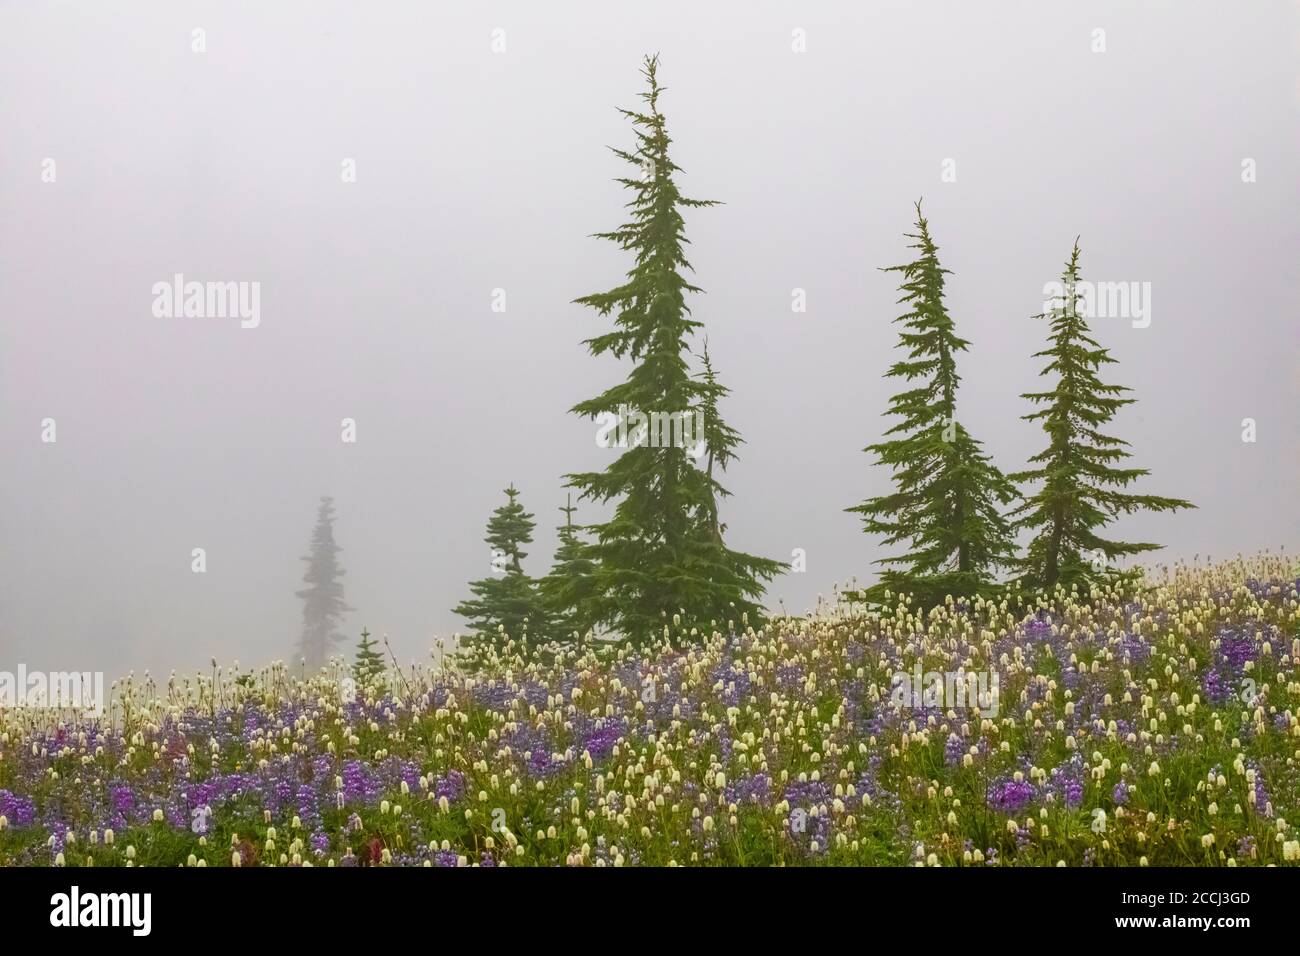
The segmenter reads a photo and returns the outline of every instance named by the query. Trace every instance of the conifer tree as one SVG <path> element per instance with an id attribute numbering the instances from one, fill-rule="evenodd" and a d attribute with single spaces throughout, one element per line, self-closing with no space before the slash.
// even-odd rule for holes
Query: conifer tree
<path id="1" fill-rule="evenodd" d="M 346 605 L 341 579 L 345 573 L 338 561 L 337 555 L 342 549 L 336 545 L 333 533 L 334 512 L 333 497 L 321 497 L 316 522 L 310 544 L 310 554 L 302 558 L 308 565 L 303 580 L 309 586 L 294 593 L 304 601 L 302 631 L 298 644 L 299 655 L 308 669 L 315 670 L 324 665 L 330 655 L 345 639 L 339 628 L 343 617 L 354 609 Z"/>
<path id="2" fill-rule="evenodd" d="M 881 535 L 887 545 L 907 543 L 909 551 L 876 561 L 888 568 L 862 597 L 870 603 L 882 600 L 886 591 L 911 594 L 924 607 L 943 601 L 945 595 L 968 596 L 989 592 L 996 569 L 1009 566 L 1015 557 L 1009 526 L 999 507 L 1015 499 L 1015 489 L 957 418 L 956 395 L 960 379 L 956 369 L 956 354 L 968 349 L 968 341 L 959 337 L 943 300 L 946 270 L 942 267 L 918 201 L 916 232 L 908 235 L 918 253 L 914 261 L 884 269 L 901 275 L 899 303 L 908 309 L 893 321 L 902 325 L 899 346 L 907 356 L 891 366 L 885 376 L 919 383 L 892 397 L 888 412 L 900 420 L 885 432 L 885 439 L 864 449 L 892 470 L 895 491 L 847 510 L 862 514 L 866 532 Z"/>
<path id="3" fill-rule="evenodd" d="M 536 582 L 524 572 L 521 561 L 528 554 L 521 548 L 531 543 L 535 523 L 517 499 L 519 492 L 512 485 L 505 490 L 507 503 L 496 509 L 489 520 L 485 540 L 491 550 L 492 576 L 469 583 L 474 597 L 458 605 L 453 611 L 470 621 L 474 632 L 461 639 L 461 648 L 470 651 L 502 646 L 507 639 L 519 643 L 533 642 L 546 634 L 548 625 L 544 604 Z"/>
<path id="4" fill-rule="evenodd" d="M 557 640 L 564 642 L 576 638 L 580 643 L 596 624 L 583 613 L 590 603 L 595 565 L 579 528 L 572 523 L 575 510 L 570 496 L 565 506 L 559 509 L 565 516 L 565 523 L 558 528 L 559 543 L 555 554 L 552 569 L 538 584 L 546 604 L 552 630 Z"/>
<path id="5" fill-rule="evenodd" d="M 1051 310 L 1034 317 L 1048 320 L 1050 346 L 1033 357 L 1049 359 L 1040 375 L 1056 377 L 1053 391 L 1025 393 L 1021 396 L 1039 408 L 1022 418 L 1040 422 L 1049 439 L 1046 449 L 1030 458 L 1031 468 L 1008 477 L 1018 483 L 1041 483 L 1038 491 L 1012 512 L 1013 528 L 1036 530 L 1023 562 L 1026 583 L 1034 587 L 1086 586 L 1104 574 L 1112 559 L 1158 549 L 1158 544 L 1121 542 L 1102 538 L 1097 532 L 1120 514 L 1143 510 L 1170 511 L 1195 507 L 1186 500 L 1127 493 L 1124 488 L 1150 471 L 1144 469 L 1115 467 L 1129 455 L 1126 441 L 1104 434 L 1102 430 L 1120 408 L 1135 401 L 1122 396 L 1131 389 L 1103 383 L 1097 375 L 1102 365 L 1116 362 L 1093 338 L 1080 309 L 1079 270 L 1080 251 L 1077 239 L 1062 277 L 1063 295 L 1054 298 Z"/>
<path id="6" fill-rule="evenodd" d="M 365 686 L 383 676 L 386 670 L 385 662 L 382 654 L 376 650 L 378 642 L 373 640 L 367 629 L 363 628 L 355 655 L 352 671 L 354 678 L 359 685 Z"/>
<path id="7" fill-rule="evenodd" d="M 782 567 L 778 562 L 730 550 L 714 534 L 720 485 L 693 461 L 685 441 L 663 440 L 664 428 L 651 428 L 648 440 L 634 441 L 604 472 L 569 474 L 570 485 L 581 490 L 580 500 L 617 501 L 612 519 L 591 527 L 594 534 L 587 556 L 596 563 L 591 594 L 580 610 L 590 621 L 611 626 L 629 640 L 639 644 L 660 635 L 675 614 L 707 635 L 710 625 L 757 623 L 762 613 L 756 602 L 764 586 Z M 643 110 L 621 110 L 634 127 L 636 147 L 613 152 L 638 172 L 618 181 L 632 193 L 630 220 L 613 231 L 597 235 L 633 253 L 635 262 L 620 286 L 575 300 L 613 318 L 614 330 L 585 341 L 591 354 L 630 360 L 634 365 L 626 381 L 574 407 L 573 412 L 593 418 L 631 410 L 663 423 L 696 412 L 707 391 L 688 371 L 689 341 L 702 324 L 692 317 L 685 297 L 700 290 L 686 279 L 682 210 L 715 205 L 681 195 L 673 177 L 680 171 L 669 156 L 670 140 L 660 108 L 656 57 L 647 57 L 643 70 L 648 86 Z"/>

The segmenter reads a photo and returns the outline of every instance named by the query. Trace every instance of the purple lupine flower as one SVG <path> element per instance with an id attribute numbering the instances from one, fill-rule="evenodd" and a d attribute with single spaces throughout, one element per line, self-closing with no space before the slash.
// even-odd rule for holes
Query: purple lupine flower
<path id="1" fill-rule="evenodd" d="M 1063 803 L 1067 808 L 1076 809 L 1082 804 L 1084 789 L 1082 759 L 1076 754 L 1071 760 L 1058 766 L 1051 771 L 1049 778 L 1049 788 Z"/>
<path id="2" fill-rule="evenodd" d="M 1209 701 L 1216 705 L 1224 705 L 1233 695 L 1231 686 L 1217 667 L 1208 669 L 1202 680 L 1202 689 Z"/>
<path id="3" fill-rule="evenodd" d="M 989 787 L 986 798 L 990 807 L 999 811 L 1009 813 L 1018 812 L 1030 803 L 1036 795 L 1035 789 L 1028 781 L 1022 780 L 1007 779 L 993 784 Z"/>
<path id="4" fill-rule="evenodd" d="M 0 815 L 6 816 L 13 827 L 25 827 L 30 826 L 34 823 L 36 815 L 36 809 L 33 801 L 28 797 L 14 794 L 6 790 L 0 790 Z"/>
<path id="5" fill-rule="evenodd" d="M 111 803 L 114 812 L 124 817 L 128 816 L 136 808 L 136 797 L 132 787 L 122 784 L 111 785 L 109 791 Z"/>
<path id="6" fill-rule="evenodd" d="M 435 781 L 432 789 L 436 800 L 445 796 L 450 803 L 455 803 L 464 796 L 466 789 L 466 783 L 464 774 L 456 770 L 452 770 Z"/>
<path id="7" fill-rule="evenodd" d="M 753 775 L 728 782 L 725 792 L 727 802 L 740 804 L 752 803 L 765 805 L 770 802 L 772 782 L 770 776 L 764 773 L 759 773 Z"/>
<path id="8" fill-rule="evenodd" d="M 1254 639 L 1230 630 L 1222 633 L 1218 650 L 1219 655 L 1229 669 L 1234 673 L 1240 673 L 1244 668 L 1245 663 L 1256 660 L 1257 653 Z"/>

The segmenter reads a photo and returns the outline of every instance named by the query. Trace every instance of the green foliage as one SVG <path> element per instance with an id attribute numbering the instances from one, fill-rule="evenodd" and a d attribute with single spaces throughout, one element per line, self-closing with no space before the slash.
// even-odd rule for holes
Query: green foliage
<path id="1" fill-rule="evenodd" d="M 358 685 L 365 687 L 381 683 L 386 670 L 386 665 L 382 654 L 375 649 L 379 643 L 373 639 L 367 629 L 363 628 L 354 658 L 352 673 Z"/>
<path id="2" fill-rule="evenodd" d="M 555 639 L 561 642 L 576 640 L 580 646 L 596 624 L 584 610 L 590 606 L 594 582 L 595 563 L 591 557 L 589 546 L 583 539 L 580 528 L 574 525 L 572 520 L 575 510 L 570 497 L 566 505 L 558 510 L 565 514 L 565 523 L 558 528 L 559 541 L 551 570 L 538 584 L 546 605 Z"/>
<path id="3" fill-rule="evenodd" d="M 703 452 L 706 476 L 712 481 L 715 466 L 723 473 L 735 456 L 735 448 L 744 441 L 722 418 L 719 411 L 719 401 L 731 391 L 718 382 L 711 360 L 706 336 L 701 357 L 702 369 L 698 376 L 702 398 L 700 407 L 701 419 L 705 423 Z M 719 519 L 717 497 L 728 497 L 731 493 L 718 484 L 717 494 L 712 503 L 711 526 L 714 536 L 720 543 L 726 527 Z"/>
<path id="4" fill-rule="evenodd" d="M 492 551 L 492 576 L 471 582 L 470 589 L 474 596 L 458 605 L 453 612 L 471 621 L 472 633 L 461 638 L 460 647 L 472 653 L 490 647 L 503 647 L 508 639 L 518 642 L 532 641 L 547 633 L 548 621 L 544 601 L 536 582 L 523 571 L 522 559 L 528 555 L 521 549 L 532 542 L 533 518 L 517 500 L 519 492 L 512 486 L 506 489 L 507 503 L 495 510 L 488 523 L 485 541 Z"/>
<path id="5" fill-rule="evenodd" d="M 570 486 L 581 490 L 580 500 L 618 501 L 612 519 L 590 527 L 593 537 L 584 554 L 594 565 L 591 588 L 577 609 L 585 620 L 608 626 L 639 645 L 660 633 L 671 616 L 679 614 L 706 625 L 760 620 L 763 612 L 757 602 L 765 583 L 779 572 L 781 563 L 728 549 L 721 541 L 717 501 L 725 492 L 711 473 L 698 466 L 684 440 L 657 441 L 639 434 L 604 472 L 569 474 Z M 685 297 L 700 290 L 683 275 L 691 266 L 685 257 L 682 209 L 712 206 L 714 202 L 683 197 L 673 178 L 680 171 L 668 154 L 670 140 L 658 103 L 657 58 L 645 59 L 645 110 L 621 110 L 635 127 L 635 150 L 613 150 L 637 170 L 637 175 L 617 180 L 632 193 L 630 220 L 613 231 L 597 235 L 634 254 L 635 263 L 620 286 L 575 300 L 614 320 L 614 329 L 584 342 L 593 356 L 608 355 L 635 363 L 626 381 L 573 408 L 574 413 L 592 418 L 612 415 L 621 418 L 627 410 L 663 420 L 699 413 L 722 393 L 716 383 L 693 377 L 688 366 L 689 341 L 702 324 L 693 319 Z M 719 465 L 738 439 L 720 432 L 711 448 Z M 704 419 L 704 431 L 716 426 L 717 417 Z"/>
<path id="6" fill-rule="evenodd" d="M 1021 396 L 1040 407 L 1023 418 L 1040 422 L 1048 437 L 1048 447 L 1030 459 L 1033 468 L 1008 476 L 1017 483 L 1039 482 L 1039 490 L 1012 512 L 1013 530 L 1033 529 L 1036 533 L 1022 562 L 1027 586 L 1050 588 L 1056 585 L 1086 587 L 1110 573 L 1109 562 L 1115 558 L 1158 549 L 1161 545 L 1107 540 L 1097 532 L 1120 514 L 1142 510 L 1169 511 L 1195 507 L 1185 500 L 1127 493 L 1123 489 L 1150 471 L 1116 466 L 1128 456 L 1127 442 L 1101 432 L 1119 409 L 1135 400 L 1123 396 L 1129 388 L 1104 384 L 1097 374 L 1102 365 L 1116 362 L 1092 337 L 1079 307 L 1079 248 L 1077 240 L 1062 276 L 1064 291 L 1049 312 L 1038 315 L 1050 324 L 1050 347 L 1034 355 L 1049 360 L 1040 375 L 1054 375 L 1057 381 L 1052 391 L 1026 393 Z"/>
<path id="7" fill-rule="evenodd" d="M 864 592 L 863 599 L 879 603 L 888 591 L 911 594 L 923 607 L 941 602 L 945 595 L 972 595 L 992 592 L 995 569 L 1011 566 L 1014 557 L 1009 524 L 998 508 L 1015 500 L 1015 490 L 957 418 L 956 395 L 959 382 L 955 357 L 970 344 L 959 336 L 943 302 L 945 270 L 917 202 L 917 232 L 909 235 L 919 256 L 912 262 L 884 269 L 902 275 L 900 302 L 908 309 L 893 321 L 902 324 L 899 346 L 907 356 L 890 367 L 886 376 L 919 383 L 892 397 L 888 413 L 901 420 L 887 431 L 885 440 L 865 448 L 892 471 L 895 491 L 846 510 L 863 514 L 865 532 L 882 536 L 887 545 L 907 543 L 909 551 L 875 562 L 888 566 L 878 585 Z"/>
<path id="8" fill-rule="evenodd" d="M 333 534 L 334 509 L 332 497 L 321 497 L 317 519 L 310 544 L 310 554 L 301 558 L 308 566 L 303 581 L 309 586 L 294 593 L 304 601 L 302 632 L 297 646 L 300 657 L 312 671 L 324 665 L 332 651 L 342 644 L 345 639 L 340 629 L 343 616 L 354 609 L 346 605 L 341 579 L 345 574 L 336 557 L 342 549 L 336 545 Z"/>

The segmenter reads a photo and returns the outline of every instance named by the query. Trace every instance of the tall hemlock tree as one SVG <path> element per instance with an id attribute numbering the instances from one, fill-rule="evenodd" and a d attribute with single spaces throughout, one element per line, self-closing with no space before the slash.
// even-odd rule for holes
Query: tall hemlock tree
<path id="1" fill-rule="evenodd" d="M 569 474 L 570 485 L 581 490 L 580 499 L 618 502 L 611 520 L 591 527 L 595 537 L 587 554 L 596 564 L 591 595 L 579 609 L 592 621 L 608 625 L 636 644 L 657 637 L 676 613 L 705 634 L 712 623 L 741 625 L 743 614 L 756 625 L 763 614 L 756 600 L 781 567 L 779 562 L 729 550 L 715 533 L 720 484 L 690 457 L 686 440 L 664 439 L 670 428 L 653 426 L 695 413 L 709 392 L 688 370 L 689 341 L 701 324 L 692 318 L 684 296 L 700 290 L 683 276 L 691 268 L 685 257 L 682 209 L 710 206 L 713 202 L 686 198 L 679 192 L 673 175 L 680 171 L 668 155 L 670 140 L 658 104 L 657 57 L 647 57 L 643 72 L 648 84 L 644 111 L 622 110 L 635 129 L 636 149 L 613 151 L 638 172 L 618 181 L 632 193 L 630 220 L 613 231 L 597 235 L 634 254 L 635 261 L 624 282 L 612 289 L 575 300 L 613 318 L 614 330 L 584 342 L 594 356 L 606 354 L 635 363 L 627 380 L 572 410 L 582 416 L 622 415 L 623 408 L 647 416 L 653 424 L 645 441 L 633 442 L 604 472 Z"/>
<path id="2" fill-rule="evenodd" d="M 531 543 L 535 524 L 532 517 L 517 500 L 519 492 L 512 486 L 506 489 L 507 503 L 496 509 L 488 522 L 485 540 L 491 550 L 492 576 L 469 583 L 474 597 L 458 605 L 453 611 L 470 621 L 473 632 L 461 639 L 461 649 L 472 650 L 502 646 L 507 639 L 517 642 L 532 642 L 544 636 L 547 630 L 547 617 L 537 583 L 523 571 L 521 560 L 528 555 L 521 548 Z"/>
<path id="3" fill-rule="evenodd" d="M 559 509 L 565 516 L 565 523 L 558 528 L 559 543 L 554 558 L 552 569 L 539 583 L 551 620 L 552 631 L 560 642 L 573 641 L 575 633 L 580 644 L 596 623 L 584 615 L 583 609 L 589 604 L 594 583 L 593 576 L 595 564 L 577 526 L 573 524 L 574 507 L 570 497 L 565 506 Z"/>
<path id="4" fill-rule="evenodd" d="M 321 497 L 316 522 L 310 544 L 310 554 L 302 558 L 308 565 L 303 580 L 307 587 L 296 592 L 295 596 L 304 601 L 302 631 L 298 644 L 299 657 L 305 661 L 308 668 L 314 670 L 324 665 L 330 655 L 345 639 L 339 628 L 344 616 L 353 609 L 346 604 L 341 579 L 345 574 L 336 557 L 342 549 L 336 545 L 333 533 L 334 512 L 333 497 Z"/>
<path id="5" fill-rule="evenodd" d="M 912 594 L 923 606 L 941 602 L 946 595 L 971 595 L 988 592 L 995 569 L 1012 565 L 1014 552 L 1009 525 L 998 507 L 1014 501 L 1016 490 L 957 419 L 956 395 L 959 379 L 954 358 L 970 344 L 959 336 L 943 302 L 945 274 L 918 201 L 916 233 L 908 235 L 919 255 L 913 262 L 884 269 L 902 275 L 900 303 L 908 309 L 893 321 L 902 324 L 899 346 L 907 356 L 890 367 L 885 376 L 920 383 L 892 397 L 888 413 L 900 419 L 881 442 L 864 449 L 892 469 L 895 491 L 846 510 L 862 514 L 866 532 L 881 535 L 887 545 L 906 542 L 910 549 L 902 555 L 876 561 L 889 568 L 863 596 L 869 602 L 881 601 L 886 590 Z"/>
<path id="6" fill-rule="evenodd" d="M 1023 563 L 1026 583 L 1039 587 L 1087 585 L 1102 574 L 1112 558 L 1159 549 L 1158 544 L 1121 542 L 1104 539 L 1096 532 L 1120 514 L 1142 510 L 1167 511 L 1196 507 L 1186 500 L 1128 493 L 1122 490 L 1149 470 L 1114 466 L 1129 456 L 1124 440 L 1108 436 L 1101 431 L 1119 409 L 1135 400 L 1121 396 L 1130 389 L 1102 383 L 1097 374 L 1103 364 L 1116 362 L 1093 338 L 1080 310 L 1079 273 L 1080 250 L 1077 239 L 1062 277 L 1063 295 L 1054 298 L 1051 310 L 1034 317 L 1048 319 L 1050 347 L 1034 355 L 1049 360 L 1041 375 L 1056 375 L 1054 390 L 1021 395 L 1039 408 L 1022 418 L 1040 422 L 1048 437 L 1048 447 L 1030 459 L 1034 467 L 1008 477 L 1017 483 L 1042 482 L 1038 491 L 1012 512 L 1014 529 L 1036 529 Z"/>

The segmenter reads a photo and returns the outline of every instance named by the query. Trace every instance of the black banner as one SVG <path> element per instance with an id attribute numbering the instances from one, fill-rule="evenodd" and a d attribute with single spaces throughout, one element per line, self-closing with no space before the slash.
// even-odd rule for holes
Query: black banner
<path id="1" fill-rule="evenodd" d="M 1042 930 L 1093 935 L 1201 934 L 1229 942 L 1238 934 L 1294 928 L 1300 880 L 1292 869 L 935 869 L 623 869 L 546 871 L 502 868 L 493 872 L 247 869 L 175 870 L 131 868 L 0 870 L 0 888 L 9 925 L 23 935 L 38 932 L 131 944 L 141 940 L 269 940 L 338 942 L 408 932 L 416 939 L 444 922 L 466 932 L 489 932 L 495 939 L 561 939 L 579 918 L 584 938 L 597 929 L 621 934 L 643 918 L 655 923 L 680 916 L 684 927 L 712 913 L 725 921 L 727 938 L 828 931 L 827 921 L 854 921 L 864 915 L 901 933 L 971 933 L 973 940 L 996 938 L 995 933 Z"/>

